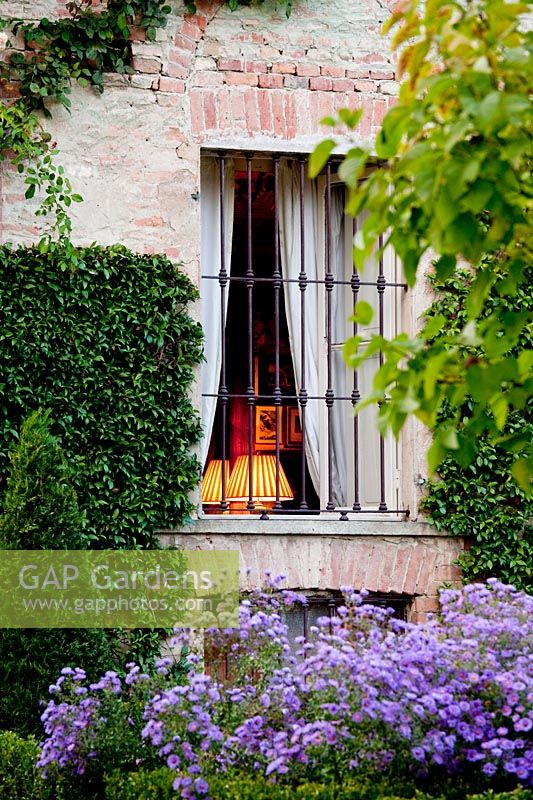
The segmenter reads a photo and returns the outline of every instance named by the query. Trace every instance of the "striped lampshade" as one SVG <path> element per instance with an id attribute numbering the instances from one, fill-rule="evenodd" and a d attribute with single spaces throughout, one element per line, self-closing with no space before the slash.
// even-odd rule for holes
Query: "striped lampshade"
<path id="1" fill-rule="evenodd" d="M 252 501 L 263 503 L 271 503 L 276 501 L 276 457 L 272 455 L 252 455 Z M 227 489 L 227 500 L 234 502 L 243 502 L 249 500 L 249 458 L 246 454 L 238 457 L 232 471 Z M 280 501 L 292 500 L 294 496 L 282 466 L 279 463 L 279 497 Z"/>
<path id="2" fill-rule="evenodd" d="M 222 495 L 222 460 L 210 460 L 202 482 L 202 503 L 205 505 L 217 505 L 221 503 Z M 226 496 L 229 480 L 229 461 L 225 460 L 226 490 Z"/>

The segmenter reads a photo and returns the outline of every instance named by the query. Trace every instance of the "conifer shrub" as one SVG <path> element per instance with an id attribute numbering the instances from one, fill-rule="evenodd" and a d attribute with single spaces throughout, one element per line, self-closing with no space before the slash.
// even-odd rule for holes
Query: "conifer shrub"
<path id="1" fill-rule="evenodd" d="M 51 420 L 49 412 L 36 411 L 29 416 L 22 426 L 18 443 L 11 456 L 12 468 L 5 497 L 4 514 L 0 518 L 0 550 L 71 549 L 82 549 L 86 540 L 83 534 L 83 516 L 79 510 L 75 493 L 70 483 L 67 465 L 58 442 L 50 433 Z M 89 673 L 96 675 L 113 664 L 112 651 L 104 630 L 36 629 L 0 629 L 0 727 L 24 734 L 31 733 L 41 735 L 40 715 L 42 711 L 41 700 L 47 696 L 49 686 L 64 666 L 89 665 Z"/>
<path id="2" fill-rule="evenodd" d="M 69 480 L 68 469 L 57 439 L 50 432 L 50 411 L 43 412 L 39 410 L 32 413 L 23 423 L 18 444 L 11 456 L 12 469 L 8 480 L 2 515 L 0 519 L 0 549 L 81 549 L 86 541 L 83 536 L 83 517 L 78 508 L 76 494 Z"/>

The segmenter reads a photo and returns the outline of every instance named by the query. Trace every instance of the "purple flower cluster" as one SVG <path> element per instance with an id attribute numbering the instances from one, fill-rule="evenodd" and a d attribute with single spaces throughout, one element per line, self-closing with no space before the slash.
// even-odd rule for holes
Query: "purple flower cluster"
<path id="1" fill-rule="evenodd" d="M 73 702 L 60 702 L 50 701 L 41 717 L 49 737 L 43 743 L 37 766 L 43 768 L 43 777 L 47 775 L 47 767 L 51 764 L 56 764 L 62 768 L 69 766 L 76 775 L 84 774 L 88 759 L 97 755 L 90 745 L 96 741 L 95 731 L 100 720 L 100 702 L 95 696 L 89 696 L 87 688 L 81 684 L 86 680 L 86 672 L 79 668 L 73 669 L 65 667 L 55 684 L 48 687 L 51 695 L 61 695 L 65 690 L 65 682 L 70 683 Z"/>
<path id="2" fill-rule="evenodd" d="M 41 768 L 45 778 L 51 766 L 67 769 L 77 775 L 85 774 L 89 765 L 94 766 L 97 756 L 101 757 L 102 747 L 113 723 L 118 729 L 134 725 L 133 720 L 129 717 L 130 707 L 135 708 L 140 702 L 144 708 L 151 690 L 147 684 L 149 676 L 141 672 L 139 667 L 131 663 L 126 666 L 128 670 L 123 680 L 112 670 L 108 671 L 96 682 L 87 684 L 86 674 L 83 669 L 65 667 L 55 684 L 49 687 L 50 694 L 55 698 L 49 702 L 41 717 L 47 736 L 41 746 L 41 751 L 37 766 Z"/>
<path id="3" fill-rule="evenodd" d="M 290 642 L 284 614 L 287 607 L 306 600 L 292 593 L 258 592 L 241 604 L 239 631 L 212 632 L 218 646 L 226 646 L 233 675 L 231 686 L 203 674 L 192 674 L 187 685 L 154 688 L 145 707 L 141 735 L 176 774 L 174 786 L 183 798 L 207 798 L 210 773 L 231 768 L 259 771 L 275 780 L 295 781 L 377 771 L 407 770 L 414 776 L 461 774 L 474 782 L 496 778 L 500 782 L 533 786 L 533 598 L 495 581 L 441 592 L 441 615 L 420 626 L 394 620 L 389 611 L 363 605 L 364 595 L 345 589 L 345 604 L 334 619 L 321 620 L 307 641 Z M 40 764 L 44 766 L 52 761 L 79 771 L 98 748 L 93 740 L 81 737 L 88 725 L 102 725 L 99 692 L 118 697 L 122 690 L 115 675 L 109 673 L 86 694 L 79 693 L 84 679 L 71 674 L 71 702 L 54 699 L 43 716 L 48 734 Z M 127 686 L 136 668 L 132 666 L 124 682 Z M 63 694 L 60 682 L 52 691 Z M 167 670 L 161 664 L 158 678 Z"/>

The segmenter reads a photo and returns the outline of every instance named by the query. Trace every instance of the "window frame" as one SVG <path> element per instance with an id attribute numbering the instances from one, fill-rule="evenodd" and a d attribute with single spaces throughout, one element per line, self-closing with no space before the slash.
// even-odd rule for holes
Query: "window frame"
<path id="1" fill-rule="evenodd" d="M 341 519 L 348 519 L 347 514 L 356 514 L 356 519 L 376 519 L 377 514 L 400 518 L 409 513 L 402 508 L 401 497 L 400 466 L 402 462 L 402 450 L 401 437 L 398 442 L 391 436 L 384 439 L 385 509 L 344 510 L 336 506 L 331 512 L 326 509 L 327 503 L 328 465 L 327 447 L 320 447 L 320 508 L 306 510 L 305 516 L 317 519 L 330 518 L 341 513 Z M 292 152 L 270 152 L 250 153 L 246 151 L 218 150 L 214 155 L 235 158 L 236 169 L 248 164 L 250 157 L 256 171 L 268 172 L 275 159 L 307 159 L 309 154 L 296 154 Z M 324 173 L 317 178 L 319 186 L 319 250 L 321 255 L 320 284 L 324 286 L 325 272 L 325 256 L 326 238 L 325 234 L 326 204 L 325 198 L 326 178 Z M 383 271 L 387 286 L 407 288 L 401 281 L 401 267 L 392 247 L 387 247 L 383 255 Z M 383 334 L 389 338 L 398 330 L 403 311 L 403 294 L 395 289 L 391 312 L 383 315 Z M 325 303 L 320 305 L 317 350 L 320 354 L 318 367 L 320 386 L 325 386 L 325 377 L 327 357 L 327 336 L 320 336 L 320 331 L 325 331 Z M 328 441 L 326 404 L 321 404 L 319 442 Z M 275 516 L 295 519 L 298 510 L 281 508 L 275 510 Z M 331 186 L 343 185 L 336 173 L 330 170 L 336 161 L 329 161 Z M 348 485 L 352 485 L 355 480 L 354 458 L 349 458 Z M 351 254 L 351 238 L 348 234 L 345 238 L 346 258 Z M 250 512 L 232 513 L 231 518 L 250 518 Z M 255 512 L 263 519 L 268 519 L 270 512 L 266 514 L 255 508 Z M 341 349 L 342 343 L 333 342 L 331 346 L 332 351 Z M 208 517 L 200 503 L 200 516 Z M 201 157 L 212 155 L 212 151 L 204 150 Z M 266 401 L 255 398 L 255 407 Z M 227 284 L 231 287 L 231 276 Z M 281 406 L 283 413 L 286 406 Z"/>

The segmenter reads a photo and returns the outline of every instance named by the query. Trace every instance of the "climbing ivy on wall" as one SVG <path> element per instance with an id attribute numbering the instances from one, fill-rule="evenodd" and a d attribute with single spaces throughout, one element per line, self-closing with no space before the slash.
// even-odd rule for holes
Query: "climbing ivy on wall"
<path id="1" fill-rule="evenodd" d="M 32 248 L 0 246 L 0 453 L 0 508 L 9 470 L 9 454 L 15 445 L 22 420 L 37 408 L 50 409 L 54 422 L 54 430 L 72 472 L 71 479 L 87 523 L 85 531 L 97 547 L 155 546 L 155 530 L 180 524 L 193 510 L 188 494 L 199 482 L 200 466 L 193 450 L 201 435 L 199 418 L 188 397 L 195 369 L 202 357 L 202 329 L 187 313 L 188 306 L 198 295 L 190 280 L 164 255 L 138 255 L 121 246 L 74 248 L 67 242 L 42 242 Z"/>
<path id="2" fill-rule="evenodd" d="M 172 9 L 164 0 L 109 0 L 107 8 L 97 13 L 91 9 L 92 0 L 79 0 L 66 5 L 69 16 L 55 20 L 43 19 L 36 24 L 32 22 L 12 21 L 13 32 L 22 33 L 31 53 L 14 53 L 3 69 L 3 80 L 17 80 L 21 103 L 27 110 L 38 109 L 49 117 L 50 111 L 46 104 L 50 99 L 68 108 L 71 81 L 75 80 L 81 85 L 92 85 L 97 91 L 103 92 L 103 72 L 131 73 L 129 42 L 132 25 L 142 28 L 148 40 L 155 39 L 157 29 L 165 26 Z M 225 0 L 232 10 L 264 0 Z M 280 0 L 289 15 L 293 0 Z M 191 14 L 197 11 L 193 3 L 185 2 L 187 9 Z"/>
<path id="3" fill-rule="evenodd" d="M 55 153 L 50 147 L 50 136 L 43 128 L 35 112 L 40 111 L 47 117 L 51 116 L 50 103 L 58 103 L 69 109 L 72 80 L 83 86 L 91 86 L 98 92 L 104 92 L 103 72 L 134 73 L 130 63 L 130 36 L 133 25 L 143 30 L 148 41 L 155 40 L 157 29 L 165 26 L 172 9 L 165 0 L 108 0 L 107 6 L 97 12 L 92 9 L 92 0 L 74 0 L 66 5 L 68 16 L 53 20 L 43 18 L 37 23 L 11 19 L 0 19 L 0 28 L 6 27 L 23 36 L 27 46 L 27 52 L 14 52 L 6 62 L 0 62 L 0 83 L 14 87 L 19 96 L 9 104 L 0 104 L 0 162 L 9 158 L 21 173 L 30 161 L 26 179 L 28 200 L 39 189 L 46 187 L 45 202 L 36 213 L 52 216 L 54 229 L 61 235 L 69 234 L 71 227 L 66 208 L 82 198 L 73 194 L 70 184 L 52 159 Z M 264 0 L 225 0 L 232 10 Z M 293 0 L 279 0 L 289 16 Z M 188 13 L 196 13 L 194 3 L 183 0 Z"/>
<path id="4" fill-rule="evenodd" d="M 97 13 L 91 9 L 91 0 L 81 0 L 67 4 L 69 16 L 55 20 L 41 19 L 38 23 L 13 21 L 13 32 L 23 34 L 30 53 L 13 53 L 5 68 L 4 79 L 17 82 L 20 95 L 19 103 L 29 110 L 37 109 L 50 116 L 46 103 L 51 100 L 69 108 L 70 81 L 75 80 L 82 86 L 92 85 L 99 92 L 103 91 L 103 72 L 131 73 L 129 42 L 131 28 L 134 24 L 143 29 L 148 40 L 155 39 L 157 29 L 165 26 L 171 7 L 162 0 L 111 0 L 105 9 Z"/>
<path id="5" fill-rule="evenodd" d="M 10 104 L 0 104 L 0 162 L 7 159 L 22 173 L 26 171 L 26 198 L 30 199 L 40 189 L 46 188 L 44 200 L 36 214 L 51 217 L 53 229 L 63 238 L 70 233 L 71 225 L 67 210 L 72 203 L 81 201 L 81 197 L 73 193 L 70 183 L 54 160 L 55 151 L 50 146 L 50 136 L 44 129 L 35 111 L 51 117 L 49 104 L 55 102 L 69 109 L 72 79 L 84 86 L 92 85 L 98 92 L 103 92 L 103 74 L 104 70 L 125 73 L 133 71 L 129 64 L 129 39 L 131 26 L 135 24 L 144 30 L 148 40 L 155 39 L 156 29 L 164 26 L 172 8 L 162 0 L 109 0 L 107 8 L 97 13 L 91 9 L 91 0 L 81 0 L 67 4 L 68 17 L 55 20 L 42 19 L 38 23 L 9 19 L 1 20 L 1 25 L 23 35 L 28 49 L 25 53 L 14 52 L 7 61 L 0 64 L 0 83 L 17 88 L 18 96 Z"/>
<path id="6" fill-rule="evenodd" d="M 470 546 L 460 559 L 466 580 L 479 580 L 493 575 L 528 591 L 533 591 L 533 498 L 528 498 L 510 475 L 510 468 L 515 457 L 510 450 L 490 441 L 486 435 L 481 437 L 477 454 L 472 462 L 461 465 L 461 452 L 453 459 L 447 459 L 439 466 L 439 479 L 429 483 L 427 496 L 422 505 L 431 522 L 439 529 L 446 529 L 451 535 L 466 536 Z M 437 298 L 425 314 L 428 320 L 440 314 L 447 320 L 439 335 L 460 331 L 467 322 L 466 302 L 473 275 L 466 271 L 460 271 L 448 280 L 432 280 Z M 533 273 L 531 268 L 528 275 L 514 296 L 505 298 L 493 292 L 484 312 L 504 315 L 511 307 L 514 312 L 533 312 L 533 300 L 529 289 Z M 533 402 L 527 408 L 511 413 L 501 439 L 529 433 L 529 438 L 533 441 Z M 533 347 L 533 330 L 525 328 L 514 350 L 509 353 L 510 357 Z M 471 404 L 467 400 L 462 410 L 463 420 L 469 419 Z M 476 347 L 469 347 L 468 354 L 473 364 L 476 358 Z M 486 261 L 481 271 L 495 269 L 493 261 Z M 445 413 L 440 422 L 445 423 Z"/>

